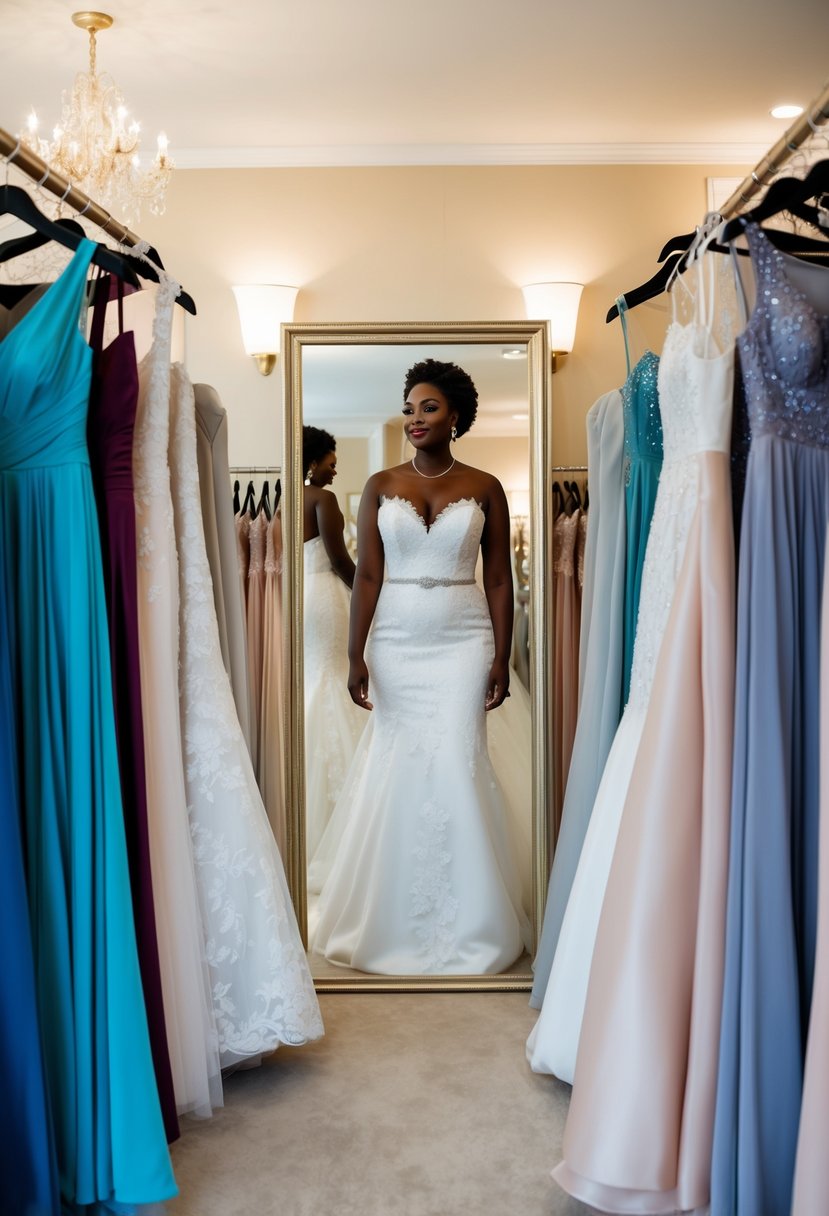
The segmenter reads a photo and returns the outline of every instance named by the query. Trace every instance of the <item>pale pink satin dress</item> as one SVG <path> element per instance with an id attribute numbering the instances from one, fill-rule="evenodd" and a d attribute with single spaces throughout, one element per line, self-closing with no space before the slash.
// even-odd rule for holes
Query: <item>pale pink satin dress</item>
<path id="1" fill-rule="evenodd" d="M 708 1203 L 723 974 L 731 777 L 735 647 L 735 581 L 729 457 L 734 356 L 733 342 L 720 354 L 704 324 L 674 322 L 666 339 L 661 378 L 666 474 L 673 458 L 696 499 L 676 584 L 666 581 L 670 610 L 618 834 L 595 943 L 561 1163 L 552 1175 L 569 1193 L 605 1212 L 670 1213 L 703 1207 Z"/>

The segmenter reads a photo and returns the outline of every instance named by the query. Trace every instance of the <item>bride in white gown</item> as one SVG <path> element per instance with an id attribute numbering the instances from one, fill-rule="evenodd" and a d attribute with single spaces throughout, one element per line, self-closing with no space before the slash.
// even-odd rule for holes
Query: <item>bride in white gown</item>
<path id="1" fill-rule="evenodd" d="M 495 710 L 508 694 L 513 599 L 507 499 L 497 478 L 454 461 L 449 444 L 473 425 L 478 397 L 470 377 L 455 365 L 427 360 L 408 371 L 403 425 L 416 454 L 410 462 L 371 476 L 364 490 L 358 521 L 358 561 L 351 614 L 349 690 L 355 703 L 371 713 L 333 817 L 344 820 L 341 839 L 321 891 L 313 948 L 330 961 L 368 972 L 403 975 L 496 973 L 509 967 L 529 945 L 530 927 L 522 908 L 520 875 L 513 852 L 507 809 L 487 752 L 485 710 Z M 479 548 L 484 560 L 483 592 L 474 581 Z"/>
<path id="2" fill-rule="evenodd" d="M 303 501 L 303 528 L 304 614 L 303 619 L 306 782 L 306 824 L 307 856 L 313 858 L 329 821 L 365 724 L 364 715 L 347 694 L 347 643 L 351 588 L 356 569 L 344 542 L 342 514 L 330 486 L 336 475 L 336 442 L 334 436 L 319 427 L 305 426 L 303 430 L 303 464 L 306 474 Z"/>

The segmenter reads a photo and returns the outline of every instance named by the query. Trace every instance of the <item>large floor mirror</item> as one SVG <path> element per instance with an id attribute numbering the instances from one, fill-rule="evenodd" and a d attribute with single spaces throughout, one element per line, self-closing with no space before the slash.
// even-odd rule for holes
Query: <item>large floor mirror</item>
<path id="1" fill-rule="evenodd" d="M 546 812 L 551 788 L 551 596 L 543 594 L 551 579 L 550 442 L 550 357 L 546 325 L 530 322 L 462 324 L 296 324 L 283 327 L 284 414 L 283 577 L 287 830 L 286 869 L 317 988 L 322 991 L 520 989 L 531 987 L 531 961 L 540 929 L 550 850 Z M 365 838 L 383 829 L 354 802 L 370 714 L 353 704 L 346 686 L 349 563 L 358 559 L 357 515 L 365 482 L 371 475 L 412 460 L 403 417 L 405 375 L 410 366 L 429 358 L 457 364 L 472 377 L 479 397 L 475 425 L 451 447 L 457 460 L 498 477 L 509 502 L 514 614 L 508 701 L 485 716 L 485 738 L 500 797 L 522 917 L 521 946 L 472 975 L 467 967 L 453 971 L 451 948 L 442 950 L 447 908 L 461 917 L 448 893 L 440 891 L 441 850 L 446 847 L 444 827 L 431 809 L 401 807 L 400 816 L 423 815 L 417 836 L 393 838 L 412 841 L 409 851 L 424 861 L 420 869 L 402 866 L 400 884 L 395 879 L 395 843 L 366 862 Z M 411 975 L 384 971 L 380 946 L 369 971 L 345 964 L 333 948 L 320 946 L 320 917 L 330 916 L 332 876 L 336 871 L 353 919 L 361 917 L 361 883 L 384 881 L 388 900 L 387 939 L 418 901 L 431 912 L 428 962 Z M 343 532 L 338 578 L 323 536 L 308 538 L 307 501 L 317 482 L 337 496 Z M 415 546 L 422 538 L 426 565 L 436 552 L 424 535 L 437 528 L 456 530 L 483 508 L 469 498 L 452 503 L 428 527 L 411 503 L 394 496 Z M 462 580 L 444 579 L 438 562 L 414 579 L 390 579 L 417 585 L 394 590 L 417 595 L 424 586 L 481 582 L 480 556 L 473 576 Z M 328 436 L 319 452 L 309 449 L 310 426 Z M 478 895 L 486 901 L 498 894 L 482 872 Z M 446 740 L 419 738 L 407 750 L 443 746 Z M 451 603 L 425 593 L 424 606 Z M 363 813 L 362 837 L 350 821 Z M 382 877 L 376 874 L 379 856 L 384 857 Z M 487 821 L 489 835 L 502 830 Z"/>

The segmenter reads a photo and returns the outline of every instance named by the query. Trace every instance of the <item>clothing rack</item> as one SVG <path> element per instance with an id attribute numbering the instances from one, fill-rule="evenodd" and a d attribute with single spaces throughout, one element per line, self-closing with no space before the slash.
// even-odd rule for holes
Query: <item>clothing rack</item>
<path id="1" fill-rule="evenodd" d="M 282 470 L 280 466 L 267 467 L 263 466 L 231 466 L 228 471 L 231 475 L 240 474 L 267 474 L 272 476 L 281 474 Z"/>
<path id="2" fill-rule="evenodd" d="M 551 470 L 553 473 L 562 472 L 577 473 L 581 472 L 585 473 L 588 472 L 588 465 L 554 465 Z"/>
<path id="3" fill-rule="evenodd" d="M 760 192 L 799 148 L 814 134 L 816 129 L 829 121 L 829 80 L 821 93 L 804 111 L 743 181 L 726 201 L 720 210 L 723 220 L 733 217 Z"/>
<path id="4" fill-rule="evenodd" d="M 126 246 L 134 247 L 145 242 L 81 190 L 55 171 L 50 165 L 17 138 L 0 127 L 0 154 L 9 164 L 13 164 L 39 186 L 65 202 L 83 217 L 89 219 L 115 240 Z"/>

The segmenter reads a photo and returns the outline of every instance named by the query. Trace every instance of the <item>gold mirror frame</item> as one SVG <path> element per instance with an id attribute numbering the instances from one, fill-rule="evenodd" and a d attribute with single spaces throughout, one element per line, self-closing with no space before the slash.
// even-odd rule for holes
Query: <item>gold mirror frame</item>
<path id="1" fill-rule="evenodd" d="M 456 344 L 527 345 L 528 398 L 530 421 L 530 569 L 529 634 L 531 655 L 533 878 L 533 929 L 537 947 L 547 889 L 549 846 L 546 815 L 552 788 L 552 596 L 544 592 L 552 586 L 552 511 L 549 490 L 552 462 L 551 394 L 551 356 L 547 323 L 534 321 L 495 322 L 333 323 L 282 324 L 281 333 L 283 388 L 283 686 L 288 857 L 283 861 L 302 937 L 307 949 L 307 886 L 306 881 L 303 629 L 302 539 L 302 350 L 309 345 L 452 345 Z M 503 973 L 477 976 L 415 976 L 327 977 L 314 979 L 317 991 L 530 991 L 532 975 Z"/>

